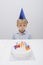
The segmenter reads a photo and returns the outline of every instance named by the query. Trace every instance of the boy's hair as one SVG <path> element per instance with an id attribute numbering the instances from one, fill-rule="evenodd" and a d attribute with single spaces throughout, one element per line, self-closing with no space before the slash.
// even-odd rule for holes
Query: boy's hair
<path id="1" fill-rule="evenodd" d="M 24 19 L 23 20 L 24 20 L 25 24 L 29 24 L 28 23 L 27 19 Z M 18 19 L 17 22 L 17 27 L 18 25 L 18 24 L 21 19 Z"/>

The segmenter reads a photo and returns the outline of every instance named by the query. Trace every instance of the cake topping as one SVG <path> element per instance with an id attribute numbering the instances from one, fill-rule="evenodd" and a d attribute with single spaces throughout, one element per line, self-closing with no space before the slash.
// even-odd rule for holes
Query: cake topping
<path id="1" fill-rule="evenodd" d="M 30 46 L 28 45 L 24 42 L 21 42 L 17 44 L 14 46 L 15 49 L 25 47 L 26 52 L 27 51 L 30 50 Z"/>

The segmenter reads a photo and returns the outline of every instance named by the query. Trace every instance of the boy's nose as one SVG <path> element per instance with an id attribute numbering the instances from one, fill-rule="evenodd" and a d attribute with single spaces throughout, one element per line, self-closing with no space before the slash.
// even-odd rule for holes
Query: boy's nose
<path id="1" fill-rule="evenodd" d="M 23 25 L 22 26 L 23 28 Z"/>
<path id="2" fill-rule="evenodd" d="M 23 30 L 23 25 L 22 28 Z"/>

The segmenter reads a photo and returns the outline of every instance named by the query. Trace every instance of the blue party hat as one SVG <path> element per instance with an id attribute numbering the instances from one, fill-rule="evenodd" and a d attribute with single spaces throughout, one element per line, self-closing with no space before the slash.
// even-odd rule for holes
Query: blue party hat
<path id="1" fill-rule="evenodd" d="M 26 19 L 23 9 L 22 7 L 20 14 L 19 19 Z"/>

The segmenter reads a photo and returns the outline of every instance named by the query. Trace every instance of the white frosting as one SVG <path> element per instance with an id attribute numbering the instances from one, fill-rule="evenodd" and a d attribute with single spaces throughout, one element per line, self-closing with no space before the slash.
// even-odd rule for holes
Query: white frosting
<path id="1" fill-rule="evenodd" d="M 25 48 L 25 47 L 15 49 L 13 46 L 12 50 L 12 54 L 17 57 L 23 57 L 27 55 L 29 55 L 29 54 L 31 50 L 31 49 L 26 51 Z"/>

